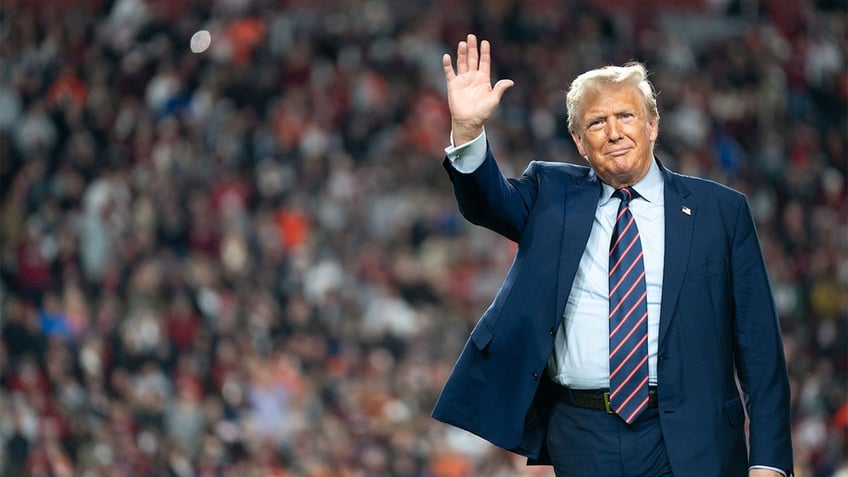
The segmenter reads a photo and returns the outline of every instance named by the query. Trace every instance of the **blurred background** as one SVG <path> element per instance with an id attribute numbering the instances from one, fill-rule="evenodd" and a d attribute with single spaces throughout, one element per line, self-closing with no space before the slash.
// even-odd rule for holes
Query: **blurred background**
<path id="1" fill-rule="evenodd" d="M 848 18 L 845 0 L 526 1 L 252 0 L 2 0 L 0 23 L 0 474 L 6 476 L 175 476 L 384 477 L 551 476 L 549 468 L 526 468 L 525 461 L 428 416 L 469 331 L 498 288 L 515 250 L 507 240 L 469 225 L 459 216 L 441 162 L 450 129 L 440 57 L 471 31 L 492 42 L 496 77 L 516 80 L 487 129 L 506 173 L 519 175 L 531 159 L 581 162 L 565 129 L 564 91 L 573 77 L 588 68 L 635 59 L 646 62 L 659 93 L 661 120 L 657 154 L 672 170 L 718 180 L 748 194 L 755 214 L 778 305 L 791 377 L 796 472 L 799 477 L 848 476 L 848 233 Z M 211 32 L 211 47 L 199 54 L 189 50 L 190 37 L 199 29 Z"/>

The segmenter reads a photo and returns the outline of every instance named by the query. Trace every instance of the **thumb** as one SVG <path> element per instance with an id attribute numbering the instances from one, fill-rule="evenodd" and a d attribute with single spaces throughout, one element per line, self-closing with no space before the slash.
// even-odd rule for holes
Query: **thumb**
<path id="1" fill-rule="evenodd" d="M 493 88 L 493 92 L 497 95 L 498 99 L 500 99 L 506 90 L 513 86 L 514 82 L 508 79 L 502 79 L 495 84 Z"/>

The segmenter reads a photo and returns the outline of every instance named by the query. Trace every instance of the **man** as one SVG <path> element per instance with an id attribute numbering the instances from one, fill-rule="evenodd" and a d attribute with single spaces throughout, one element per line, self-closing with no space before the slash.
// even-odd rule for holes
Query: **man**
<path id="1" fill-rule="evenodd" d="M 643 66 L 637 63 L 588 71 L 574 80 L 566 97 L 569 129 L 578 150 L 591 167 L 533 161 L 520 178 L 508 179 L 502 175 L 485 138 L 484 125 L 513 81 L 503 79 L 491 86 L 490 44 L 471 35 L 458 44 L 456 72 L 447 53 L 443 59 L 453 129 L 445 163 L 462 214 L 471 222 L 490 229 L 518 243 L 517 255 L 498 293 L 473 330 L 432 412 L 435 418 L 467 430 L 540 464 L 553 464 L 557 476 L 776 476 L 792 474 L 788 379 L 780 331 L 765 266 L 748 203 L 742 194 L 713 182 L 674 174 L 654 158 L 653 145 L 659 130 L 656 97 Z"/>

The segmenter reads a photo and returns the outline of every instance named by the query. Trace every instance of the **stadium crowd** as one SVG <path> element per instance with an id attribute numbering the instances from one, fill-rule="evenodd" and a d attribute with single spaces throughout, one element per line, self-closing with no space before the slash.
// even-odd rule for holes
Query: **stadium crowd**
<path id="1" fill-rule="evenodd" d="M 672 170 L 715 179 L 745 192 L 753 206 L 780 313 L 791 377 L 797 477 L 847 476 L 848 460 L 848 14 L 845 2 L 814 0 L 642 2 L 303 0 L 94 0 L 71 2 L 6 0 L 0 9 L 0 469 L 4 476 L 65 477 L 131 476 L 438 477 L 551 475 L 549 468 L 526 468 L 525 461 L 430 418 L 428 414 L 468 332 L 499 286 L 515 250 L 511 243 L 467 224 L 459 216 L 440 162 L 450 129 L 440 58 L 470 31 L 494 43 L 496 77 L 516 80 L 488 129 L 506 170 L 517 175 L 531 159 L 581 162 L 565 128 L 564 88 L 577 73 L 600 64 L 638 59 L 645 62 L 660 93 L 661 131 L 658 154 Z M 193 32 L 209 30 L 212 46 L 199 54 L 188 49 Z"/>

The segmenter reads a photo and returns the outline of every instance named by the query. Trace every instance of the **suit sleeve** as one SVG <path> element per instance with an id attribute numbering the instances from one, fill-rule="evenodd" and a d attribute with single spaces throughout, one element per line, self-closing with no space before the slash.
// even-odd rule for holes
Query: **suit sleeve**
<path id="1" fill-rule="evenodd" d="M 486 157 L 482 164 L 470 173 L 463 173 L 455 169 L 446 157 L 443 164 L 449 175 L 460 212 L 469 222 L 488 228 L 516 242 L 520 240 L 528 216 L 537 195 L 537 180 L 535 163 L 531 163 L 520 178 L 506 178 L 499 168 L 487 143 Z"/>
<path id="2" fill-rule="evenodd" d="M 735 306 L 736 364 L 741 385 L 747 399 L 747 410 L 750 421 L 750 465 L 775 467 L 784 470 L 788 476 L 792 474 L 792 456 L 790 410 L 790 389 L 779 322 L 760 244 L 748 203 L 743 198 L 738 209 L 732 248 L 732 282 Z"/>

